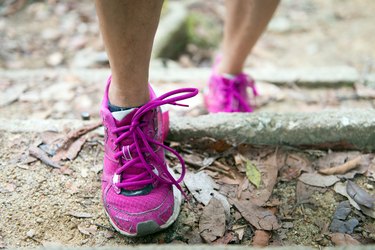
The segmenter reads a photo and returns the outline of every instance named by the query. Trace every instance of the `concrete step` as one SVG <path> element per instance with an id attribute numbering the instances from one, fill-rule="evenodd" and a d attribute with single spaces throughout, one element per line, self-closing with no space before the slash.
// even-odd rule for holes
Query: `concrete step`
<path id="1" fill-rule="evenodd" d="M 361 110 L 339 111 L 327 111 L 316 113 L 290 113 L 282 114 L 268 113 L 246 114 L 213 114 L 196 117 L 183 117 L 171 116 L 169 139 L 176 141 L 195 142 L 204 140 L 204 138 L 212 138 L 216 140 L 223 140 L 233 144 L 237 144 L 244 143 L 254 145 L 283 145 L 306 148 L 333 149 L 357 149 L 367 151 L 371 151 L 375 150 L 375 110 Z M 19 132 L 40 132 L 48 130 L 61 131 L 65 128 L 78 128 L 86 124 L 95 121 L 87 121 L 63 119 L 64 120 L 8 120 L 0 117 L 0 130 L 16 133 Z"/>
<path id="2" fill-rule="evenodd" d="M 245 69 L 245 71 L 252 75 L 257 81 L 263 81 L 279 85 L 292 85 L 312 87 L 326 87 L 353 86 L 356 82 L 360 82 L 371 85 L 375 85 L 375 75 L 369 75 L 362 77 L 356 69 L 348 66 L 337 66 L 333 67 L 280 69 Z M 48 75 L 57 75 L 61 76 L 69 74 L 77 76 L 84 79 L 101 82 L 105 80 L 111 72 L 107 69 L 78 69 L 74 70 L 70 69 L 40 69 L 36 70 L 0 70 L 0 79 L 25 79 L 42 78 Z M 180 82 L 185 82 L 204 81 L 207 79 L 211 71 L 209 68 L 182 68 L 174 64 L 169 67 L 163 67 L 159 60 L 151 62 L 150 77 L 151 82 L 157 81 Z"/>

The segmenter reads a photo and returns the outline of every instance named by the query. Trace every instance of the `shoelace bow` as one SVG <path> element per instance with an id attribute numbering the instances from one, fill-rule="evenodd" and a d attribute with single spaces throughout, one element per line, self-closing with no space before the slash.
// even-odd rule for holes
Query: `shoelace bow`
<path id="1" fill-rule="evenodd" d="M 123 157 L 126 161 L 122 167 L 118 168 L 113 178 L 113 182 L 115 187 L 115 192 L 120 193 L 120 188 L 128 188 L 132 186 L 145 185 L 153 183 L 155 180 L 159 180 L 160 182 L 174 185 L 184 194 L 183 190 L 179 184 L 184 178 L 186 171 L 184 160 L 176 151 L 160 142 L 146 135 L 142 128 L 148 124 L 146 124 L 141 122 L 141 118 L 150 111 L 160 106 L 168 104 L 188 107 L 188 105 L 176 103 L 179 101 L 190 98 L 198 94 L 198 90 L 195 88 L 183 88 L 166 93 L 150 101 L 137 110 L 133 117 L 130 125 L 119 127 L 113 131 L 116 133 L 122 133 L 115 141 L 116 145 L 121 145 L 121 143 L 124 139 L 131 138 L 133 142 L 129 145 L 123 146 L 121 150 L 114 155 L 116 159 Z M 156 145 L 174 154 L 181 163 L 182 171 L 180 176 L 176 181 L 169 171 L 164 159 L 161 159 L 154 151 L 151 145 Z M 140 172 L 139 174 L 127 174 L 122 176 L 122 173 L 130 167 L 133 167 L 145 170 Z M 145 153 L 149 157 L 154 160 L 156 165 L 160 166 L 155 173 L 155 168 L 148 163 L 145 158 Z M 131 152 L 135 152 L 137 153 L 132 155 Z M 161 170 L 161 174 L 157 172 Z"/>
<path id="2" fill-rule="evenodd" d="M 222 87 L 222 90 L 226 93 L 225 98 L 226 98 L 226 102 L 224 110 L 226 112 L 230 112 L 237 111 L 236 108 L 239 110 L 242 108 L 245 112 L 249 112 L 253 111 L 253 109 L 250 105 L 247 100 L 244 99 L 239 90 L 239 85 L 244 84 L 247 86 L 245 87 L 250 87 L 252 90 L 254 96 L 258 96 L 258 92 L 256 88 L 254 80 L 245 74 L 241 74 L 232 79 L 230 79 L 226 85 Z M 238 103 L 238 107 L 234 107 L 235 101 L 239 102 Z"/>

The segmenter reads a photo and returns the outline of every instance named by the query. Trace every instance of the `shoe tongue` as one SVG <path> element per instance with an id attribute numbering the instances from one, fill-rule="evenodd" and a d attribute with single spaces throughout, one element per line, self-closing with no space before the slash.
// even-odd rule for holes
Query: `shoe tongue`
<path id="1" fill-rule="evenodd" d="M 129 109 L 124 110 L 113 112 L 112 111 L 112 116 L 114 117 L 117 122 L 121 122 L 124 118 L 135 110 L 135 108 L 131 108 Z"/>
<path id="2" fill-rule="evenodd" d="M 115 121 L 117 127 L 125 126 L 131 124 L 132 119 L 138 108 L 132 108 L 125 110 L 112 112 L 112 115 Z M 148 186 L 146 185 L 134 185 L 136 186 L 128 187 L 126 192 L 123 193 L 123 195 L 130 196 L 136 195 L 138 191 L 142 191 L 141 194 L 143 194 L 143 189 Z M 124 174 L 129 174 L 134 175 L 141 174 L 146 170 L 139 168 L 128 168 Z M 128 145 L 133 142 L 133 138 L 126 138 L 122 141 L 122 145 L 124 146 Z M 137 192 L 133 193 L 133 191 L 137 191 Z"/>

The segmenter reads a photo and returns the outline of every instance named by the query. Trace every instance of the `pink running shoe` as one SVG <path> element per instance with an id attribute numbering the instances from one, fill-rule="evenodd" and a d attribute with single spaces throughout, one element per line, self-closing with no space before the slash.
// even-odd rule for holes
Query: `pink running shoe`
<path id="1" fill-rule="evenodd" d="M 247 88 L 250 87 L 252 91 L 254 97 L 258 95 L 258 93 L 256 89 L 254 80 L 249 76 L 244 73 L 239 74 L 234 76 L 229 76 L 219 75 L 217 72 L 216 67 L 219 60 L 216 60 L 215 66 L 213 68 L 211 76 L 208 83 L 208 88 L 204 92 L 204 102 L 207 109 L 210 113 L 227 112 L 252 112 L 253 108 L 250 104 L 250 99 L 247 92 Z"/>
<path id="2" fill-rule="evenodd" d="M 197 95 L 198 90 L 193 88 L 187 88 L 171 91 L 157 98 L 151 90 L 151 100 L 141 107 L 128 110 L 111 113 L 108 108 L 108 91 L 111 80 L 109 78 L 101 109 L 101 114 L 105 131 L 105 148 L 104 165 L 102 179 L 102 197 L 105 210 L 113 227 L 122 234 L 129 236 L 140 236 L 153 233 L 168 227 L 176 220 L 180 210 L 182 188 L 179 184 L 185 175 L 185 167 L 183 159 L 177 152 L 163 144 L 163 124 L 160 106 L 167 104 L 178 105 L 177 101 L 183 100 Z M 182 167 L 181 176 L 176 180 L 169 171 L 164 154 L 164 150 L 170 151 L 180 160 Z"/>

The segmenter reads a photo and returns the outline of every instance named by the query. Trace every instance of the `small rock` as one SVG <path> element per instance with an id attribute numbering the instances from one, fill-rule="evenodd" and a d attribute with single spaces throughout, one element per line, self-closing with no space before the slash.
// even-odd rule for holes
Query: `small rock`
<path id="1" fill-rule="evenodd" d="M 47 58 L 47 64 L 50 66 L 57 66 L 61 64 L 63 62 L 64 58 L 62 54 L 63 53 L 57 52 L 56 52 L 52 54 Z"/>
<path id="2" fill-rule="evenodd" d="M 87 112 L 81 112 L 81 116 L 82 120 L 90 120 L 90 114 Z"/>
<path id="3" fill-rule="evenodd" d="M 365 185 L 366 189 L 371 190 L 375 189 L 374 188 L 373 185 L 366 183 Z"/>
<path id="4" fill-rule="evenodd" d="M 348 201 L 342 201 L 344 202 L 340 202 L 336 209 L 335 214 L 333 216 L 334 219 L 345 220 L 350 213 L 351 211 L 350 202 Z"/>
<path id="5" fill-rule="evenodd" d="M 31 229 L 26 233 L 27 237 L 31 238 L 35 236 L 35 230 L 33 229 Z"/>
<path id="6" fill-rule="evenodd" d="M 282 227 L 288 229 L 289 228 L 293 228 L 294 226 L 292 222 L 284 222 L 282 225 Z"/>
<path id="7" fill-rule="evenodd" d="M 349 234 L 353 233 L 354 229 L 359 223 L 359 222 L 357 219 L 353 218 L 346 221 L 342 221 L 337 219 L 333 219 L 331 224 L 330 227 L 330 231 L 336 233 L 349 233 Z"/>
<path id="8" fill-rule="evenodd" d="M 114 232 L 112 231 L 105 231 L 104 233 L 104 237 L 108 239 L 115 237 L 114 236 Z"/>

